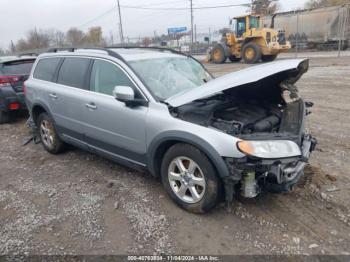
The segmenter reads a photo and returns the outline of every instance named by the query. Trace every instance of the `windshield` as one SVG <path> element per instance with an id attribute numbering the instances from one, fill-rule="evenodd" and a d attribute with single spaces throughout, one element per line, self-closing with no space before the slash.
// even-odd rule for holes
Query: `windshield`
<path id="1" fill-rule="evenodd" d="M 210 75 L 202 66 L 202 65 L 193 59 L 188 57 L 168 57 L 166 58 L 146 59 L 144 60 L 130 61 L 131 65 L 144 81 L 151 90 L 151 92 L 161 100 L 165 100 L 172 96 L 195 88 L 212 79 Z"/>

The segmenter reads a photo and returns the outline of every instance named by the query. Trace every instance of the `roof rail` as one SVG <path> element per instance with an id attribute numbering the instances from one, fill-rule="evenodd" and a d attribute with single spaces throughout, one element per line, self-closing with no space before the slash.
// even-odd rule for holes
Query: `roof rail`
<path id="1" fill-rule="evenodd" d="M 74 52 L 78 50 L 91 50 L 104 51 L 109 55 L 113 57 L 117 58 L 123 61 L 124 62 L 126 62 L 124 58 L 117 53 L 111 50 L 106 48 L 92 47 L 83 47 L 85 48 L 77 47 L 65 47 L 61 48 L 51 48 L 46 52 L 51 53 L 55 53 L 61 51 Z"/>
<path id="2" fill-rule="evenodd" d="M 61 51 L 73 52 L 78 48 L 70 47 L 61 47 L 59 48 L 52 48 L 48 49 L 48 51 L 46 52 L 51 53 L 55 53 Z"/>
<path id="3" fill-rule="evenodd" d="M 167 51 L 176 54 L 187 56 L 191 56 L 191 55 L 184 53 L 180 51 L 178 51 L 174 49 L 163 47 L 153 47 L 135 46 L 108 46 L 105 48 L 122 49 L 150 49 L 162 51 Z"/>
<path id="4" fill-rule="evenodd" d="M 33 52 L 29 52 L 31 53 L 22 53 L 18 54 L 19 57 L 26 56 L 37 56 L 40 54 Z"/>

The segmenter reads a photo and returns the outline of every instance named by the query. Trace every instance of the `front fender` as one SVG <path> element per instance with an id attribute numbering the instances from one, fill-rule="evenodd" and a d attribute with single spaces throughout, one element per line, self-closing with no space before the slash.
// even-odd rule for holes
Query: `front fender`
<path id="1" fill-rule="evenodd" d="M 156 154 L 159 147 L 164 143 L 168 142 L 175 141 L 179 143 L 187 143 L 192 145 L 196 147 L 200 150 L 207 155 L 207 156 L 212 162 L 216 168 L 220 177 L 224 178 L 229 176 L 229 171 L 222 157 L 213 146 L 212 146 L 206 141 L 200 137 L 190 133 L 182 131 L 165 131 L 154 138 L 152 142 L 149 146 L 147 156 L 148 166 L 150 171 L 153 175 L 157 175 L 157 169 Z"/>

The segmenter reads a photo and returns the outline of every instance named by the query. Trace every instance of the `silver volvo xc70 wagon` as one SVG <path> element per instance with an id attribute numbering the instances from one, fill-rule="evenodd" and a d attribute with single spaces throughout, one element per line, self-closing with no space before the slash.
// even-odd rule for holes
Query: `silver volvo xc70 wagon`
<path id="1" fill-rule="evenodd" d="M 308 60 L 284 60 L 255 66 L 214 79 L 212 75 L 194 58 L 172 50 L 152 48 L 129 48 L 125 48 L 51 50 L 39 56 L 26 83 L 26 101 L 31 115 L 39 131 L 43 146 L 48 152 L 56 154 L 62 151 L 67 143 L 101 155 L 126 165 L 147 170 L 155 176 L 160 176 L 166 191 L 175 202 L 184 209 L 198 213 L 209 211 L 222 198 L 230 205 L 235 193 L 251 199 L 264 191 L 282 192 L 289 191 L 303 174 L 303 170 L 317 141 L 305 131 L 305 118 L 312 103 L 300 98 L 295 83 L 308 68 Z"/>

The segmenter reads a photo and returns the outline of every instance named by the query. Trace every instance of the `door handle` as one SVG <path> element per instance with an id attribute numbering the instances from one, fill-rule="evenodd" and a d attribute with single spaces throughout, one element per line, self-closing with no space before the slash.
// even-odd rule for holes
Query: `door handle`
<path id="1" fill-rule="evenodd" d="M 97 106 L 93 103 L 89 103 L 85 105 L 87 108 L 95 110 L 96 108 L 97 110 Z"/>
<path id="2" fill-rule="evenodd" d="M 56 94 L 55 93 L 52 93 L 48 95 L 51 97 L 49 98 L 56 99 L 58 98 Z"/>

